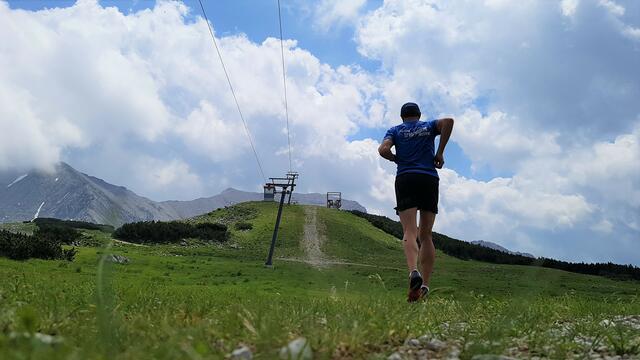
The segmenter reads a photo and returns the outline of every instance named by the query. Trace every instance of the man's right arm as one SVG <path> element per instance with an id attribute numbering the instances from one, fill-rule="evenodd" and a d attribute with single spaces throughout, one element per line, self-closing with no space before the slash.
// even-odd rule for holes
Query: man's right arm
<path id="1" fill-rule="evenodd" d="M 394 154 L 391 152 L 391 148 L 394 144 L 393 145 L 393 140 L 390 138 L 385 138 L 383 142 L 378 149 L 380 156 L 390 161 L 395 162 L 396 158 Z"/>
<path id="2" fill-rule="evenodd" d="M 444 164 L 444 151 L 449 139 L 453 129 L 454 123 L 454 118 L 444 118 L 437 120 L 436 124 L 438 132 L 440 132 L 440 140 L 438 149 L 436 152 L 434 161 L 436 168 L 441 169 Z"/>

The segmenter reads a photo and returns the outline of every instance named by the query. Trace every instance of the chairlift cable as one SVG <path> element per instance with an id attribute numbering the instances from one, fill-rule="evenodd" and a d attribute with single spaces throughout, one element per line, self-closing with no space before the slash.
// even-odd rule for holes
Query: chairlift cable
<path id="1" fill-rule="evenodd" d="M 249 141 L 253 152 L 261 175 L 266 184 L 266 178 L 257 152 L 250 132 L 247 124 L 245 120 L 238 101 L 228 73 L 225 65 L 219 48 L 217 42 L 213 33 L 212 28 L 207 16 L 203 5 L 202 0 L 198 0 L 204 17 L 206 21 L 212 40 L 221 64 L 229 86 L 232 95 Z"/>
<path id="2" fill-rule="evenodd" d="M 292 172 L 292 155 L 291 148 L 290 129 L 289 125 L 288 104 L 287 93 L 285 64 L 284 53 L 283 39 L 282 20 L 281 11 L 280 0 L 277 0 L 280 38 L 281 51 L 282 65 L 283 83 L 284 89 L 284 96 L 285 114 L 287 129 L 287 134 L 289 157 L 289 172 Z"/>

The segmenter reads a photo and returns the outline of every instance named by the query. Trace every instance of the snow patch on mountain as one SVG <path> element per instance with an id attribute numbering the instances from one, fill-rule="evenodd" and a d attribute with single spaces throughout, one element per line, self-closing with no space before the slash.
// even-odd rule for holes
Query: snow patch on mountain
<path id="1" fill-rule="evenodd" d="M 37 210 L 32 220 L 34 220 L 38 218 L 43 206 L 44 206 L 45 202 L 44 203 L 43 201 Z"/>
<path id="2" fill-rule="evenodd" d="M 13 182 L 8 185 L 7 184 L 7 188 L 9 188 L 13 185 L 19 182 L 28 176 L 28 174 L 23 174 L 25 175 L 20 176 L 13 181 Z"/>

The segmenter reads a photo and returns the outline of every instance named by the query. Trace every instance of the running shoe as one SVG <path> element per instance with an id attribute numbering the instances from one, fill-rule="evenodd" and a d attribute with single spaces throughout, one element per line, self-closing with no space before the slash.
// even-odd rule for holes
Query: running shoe
<path id="1" fill-rule="evenodd" d="M 428 287 L 423 285 L 420 289 L 420 294 L 419 298 L 421 301 L 425 301 L 427 298 L 429 293 L 429 289 Z"/>
<path id="2" fill-rule="evenodd" d="M 421 274 L 416 270 L 415 270 L 410 273 L 409 278 L 408 302 L 413 302 L 417 301 L 420 297 L 421 293 L 420 289 L 423 281 Z"/>

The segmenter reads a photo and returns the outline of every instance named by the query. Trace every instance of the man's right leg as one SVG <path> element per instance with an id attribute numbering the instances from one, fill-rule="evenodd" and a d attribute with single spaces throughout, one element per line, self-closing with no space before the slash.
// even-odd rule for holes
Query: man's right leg
<path id="1" fill-rule="evenodd" d="M 399 212 L 400 220 L 403 227 L 403 245 L 409 272 L 417 269 L 418 249 L 416 241 L 418 231 L 416 218 L 417 212 L 417 208 L 411 208 Z"/>
<path id="2" fill-rule="evenodd" d="M 436 215 L 435 213 L 428 211 L 420 210 L 420 238 L 421 242 L 420 253 L 420 262 L 424 285 L 428 286 L 435 262 L 435 249 L 432 237 L 432 228 L 434 224 Z"/>

